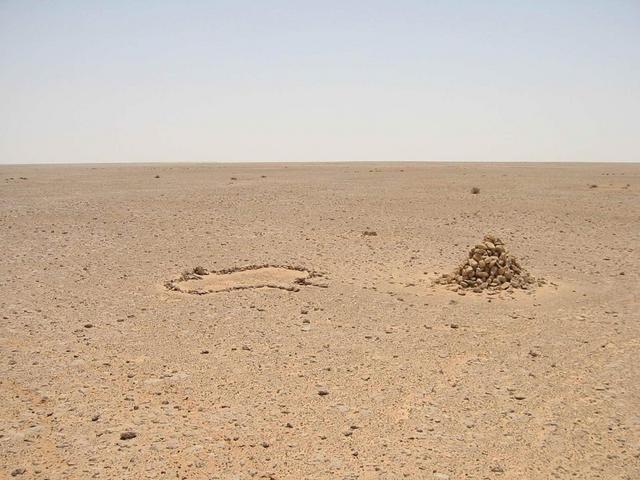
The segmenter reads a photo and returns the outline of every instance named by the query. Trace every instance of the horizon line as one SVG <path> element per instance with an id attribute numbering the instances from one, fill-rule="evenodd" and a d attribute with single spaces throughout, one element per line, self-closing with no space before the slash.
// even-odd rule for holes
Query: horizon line
<path id="1" fill-rule="evenodd" d="M 640 164 L 640 160 L 628 161 L 593 161 L 589 160 L 581 161 L 545 160 L 497 160 L 493 161 L 479 160 L 318 160 L 308 161 L 304 160 L 296 161 L 218 161 L 211 160 L 207 161 L 136 161 L 130 162 L 126 161 L 70 162 L 35 162 L 13 163 L 0 163 L 0 167 L 35 166 L 116 166 L 179 165 L 289 165 L 348 164 L 447 164 L 515 164 L 521 165 L 526 164 L 567 165 L 594 165 L 598 164 L 611 165 L 629 165 Z"/>

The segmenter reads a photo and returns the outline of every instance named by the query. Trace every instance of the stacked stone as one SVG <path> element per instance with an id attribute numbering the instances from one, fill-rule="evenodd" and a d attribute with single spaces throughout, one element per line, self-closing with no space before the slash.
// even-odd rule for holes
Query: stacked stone
<path id="1" fill-rule="evenodd" d="M 451 274 L 443 275 L 436 283 L 454 285 L 454 290 L 463 289 L 469 289 L 475 292 L 479 293 L 485 290 L 496 291 L 514 288 L 528 289 L 535 283 L 534 279 L 522 268 L 517 259 L 508 253 L 503 242 L 499 238 L 489 235 L 482 242 L 470 250 L 467 260 Z"/>

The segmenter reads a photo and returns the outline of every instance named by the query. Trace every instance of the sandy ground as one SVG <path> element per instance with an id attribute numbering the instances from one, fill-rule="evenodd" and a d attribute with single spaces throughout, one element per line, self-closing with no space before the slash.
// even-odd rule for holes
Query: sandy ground
<path id="1" fill-rule="evenodd" d="M 422 479 L 640 479 L 640 165 L 603 165 L 292 164 L 288 165 L 220 165 L 0 167 L 0 220 L 3 254 L 0 258 L 0 478 L 37 479 L 417 478 Z M 451 271 L 484 235 L 497 233 L 534 276 L 545 278 L 549 284 L 530 293 L 460 295 L 430 283 L 440 274 Z M 200 295 L 167 290 L 165 283 L 197 265 L 216 271 L 249 265 L 271 265 L 272 270 L 227 277 L 224 291 Z M 319 272 L 318 285 L 299 283 L 279 265 Z M 276 286 L 295 285 L 295 289 L 267 287 L 273 273 Z"/>

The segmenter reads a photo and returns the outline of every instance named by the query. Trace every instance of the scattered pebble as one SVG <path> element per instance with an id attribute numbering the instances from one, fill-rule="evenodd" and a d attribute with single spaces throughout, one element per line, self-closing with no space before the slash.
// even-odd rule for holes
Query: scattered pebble
<path id="1" fill-rule="evenodd" d="M 204 268 L 201 266 L 197 266 L 193 269 L 193 273 L 194 273 L 197 275 L 208 275 L 209 272 Z"/>

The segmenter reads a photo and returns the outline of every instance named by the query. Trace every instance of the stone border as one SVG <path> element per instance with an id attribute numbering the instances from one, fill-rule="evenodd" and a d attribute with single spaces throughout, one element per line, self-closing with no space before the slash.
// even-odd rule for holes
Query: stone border
<path id="1" fill-rule="evenodd" d="M 167 281 L 164 285 L 168 290 L 180 293 L 195 295 L 204 295 L 214 293 L 220 293 L 238 290 L 265 288 L 271 288 L 294 292 L 298 292 L 301 289 L 296 286 L 284 286 L 272 284 L 262 284 L 247 286 L 242 286 L 230 287 L 219 290 L 195 290 L 187 291 L 180 289 L 178 284 L 184 282 L 192 280 L 198 280 L 208 275 L 226 275 L 238 272 L 268 268 L 276 268 L 308 273 L 307 277 L 296 278 L 292 283 L 303 286 L 313 286 L 321 288 L 328 288 L 328 284 L 309 281 L 313 278 L 320 278 L 324 277 L 324 273 L 298 266 L 275 264 L 252 264 L 243 266 L 209 271 L 199 266 L 187 271 L 183 272 L 180 277 Z"/>

